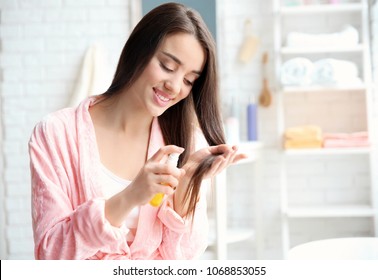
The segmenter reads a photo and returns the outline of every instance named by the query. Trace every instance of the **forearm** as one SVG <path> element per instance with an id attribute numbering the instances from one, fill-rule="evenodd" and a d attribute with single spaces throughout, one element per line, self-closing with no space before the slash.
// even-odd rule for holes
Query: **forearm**
<path id="1" fill-rule="evenodd" d="M 112 226 L 116 227 L 120 227 L 123 223 L 129 214 L 136 205 L 133 198 L 132 192 L 127 188 L 108 199 L 105 203 L 105 216 L 108 221 Z"/>

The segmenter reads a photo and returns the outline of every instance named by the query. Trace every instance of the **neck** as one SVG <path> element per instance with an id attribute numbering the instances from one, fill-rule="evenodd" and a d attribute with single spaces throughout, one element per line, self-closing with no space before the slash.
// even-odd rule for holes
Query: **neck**
<path id="1" fill-rule="evenodd" d="M 104 114 L 104 124 L 121 133 L 129 133 L 136 134 L 143 133 L 147 130 L 149 131 L 153 118 L 151 115 L 145 113 L 145 111 L 129 98 L 127 94 L 122 93 L 117 96 L 109 98 L 99 103 L 99 108 Z"/>

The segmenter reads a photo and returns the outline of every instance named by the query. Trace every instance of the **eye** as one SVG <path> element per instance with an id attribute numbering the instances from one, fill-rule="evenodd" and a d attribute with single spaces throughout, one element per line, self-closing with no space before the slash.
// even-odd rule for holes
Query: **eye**
<path id="1" fill-rule="evenodd" d="M 184 83 L 187 85 L 192 87 L 194 83 L 194 82 L 189 81 L 191 80 L 185 79 L 184 78 Z"/>
<path id="2" fill-rule="evenodd" d="M 164 71 L 169 72 L 173 72 L 173 70 L 169 68 L 164 64 L 161 62 L 160 61 L 160 66 Z"/>

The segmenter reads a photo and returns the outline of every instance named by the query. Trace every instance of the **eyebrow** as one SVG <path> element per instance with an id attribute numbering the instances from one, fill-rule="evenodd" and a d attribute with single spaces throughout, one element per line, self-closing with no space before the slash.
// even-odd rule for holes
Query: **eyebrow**
<path id="1" fill-rule="evenodd" d="M 163 54 L 169 57 L 173 60 L 178 64 L 181 65 L 183 64 L 181 60 L 172 54 L 168 53 L 169 52 L 162 51 Z M 199 71 L 193 70 L 192 73 L 199 75 L 201 75 L 201 71 Z"/>

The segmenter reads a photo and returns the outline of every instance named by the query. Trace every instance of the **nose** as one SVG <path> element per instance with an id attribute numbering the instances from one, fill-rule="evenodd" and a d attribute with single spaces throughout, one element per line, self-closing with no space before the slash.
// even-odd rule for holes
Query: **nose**
<path id="1" fill-rule="evenodd" d="M 164 85 L 167 90 L 171 93 L 175 95 L 179 94 L 181 90 L 181 80 L 182 80 L 178 75 L 176 76 L 171 78 L 165 81 Z"/>

